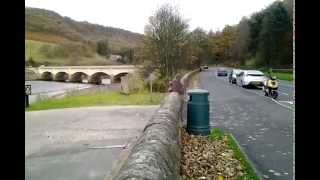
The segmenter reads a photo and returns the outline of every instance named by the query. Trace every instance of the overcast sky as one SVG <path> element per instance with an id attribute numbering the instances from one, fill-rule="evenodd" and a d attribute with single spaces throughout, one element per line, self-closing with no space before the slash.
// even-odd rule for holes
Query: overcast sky
<path id="1" fill-rule="evenodd" d="M 190 30 L 200 27 L 207 31 L 211 30 L 215 31 L 220 30 L 227 24 L 232 25 L 237 24 L 243 16 L 247 16 L 264 8 L 276 0 L 25 0 L 25 6 L 52 10 L 63 16 L 67 16 L 78 21 L 87 21 L 91 23 L 120 28 L 134 32 L 143 33 L 144 31 L 144 26 L 148 23 L 148 19 L 155 11 L 159 7 L 163 4 L 168 3 L 178 8 L 180 13 L 185 19 L 189 20 Z"/>

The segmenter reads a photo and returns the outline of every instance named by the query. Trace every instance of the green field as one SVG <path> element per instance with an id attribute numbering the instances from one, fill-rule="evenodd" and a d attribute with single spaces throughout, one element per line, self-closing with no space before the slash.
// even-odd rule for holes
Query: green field
<path id="1" fill-rule="evenodd" d="M 227 133 L 223 133 L 220 129 L 213 129 L 209 137 L 210 139 L 215 140 L 215 139 L 222 140 L 224 136 L 226 136 L 228 140 L 228 149 L 229 147 L 232 151 L 233 150 L 235 158 L 240 161 L 244 169 L 245 173 L 245 175 L 236 179 L 241 180 L 257 180 L 261 179 L 259 177 L 250 163 L 246 156 L 244 152 L 242 152 L 239 146 L 235 140 L 231 135 Z"/>
<path id="2" fill-rule="evenodd" d="M 52 109 L 65 108 L 77 107 L 94 106 L 99 106 L 120 105 L 155 105 L 160 104 L 166 93 L 152 93 L 152 101 L 151 98 L 150 93 L 146 92 L 138 93 L 129 95 L 125 95 L 118 92 L 99 92 L 99 93 L 80 95 L 72 95 L 59 99 L 50 99 L 39 102 L 32 104 L 26 109 L 27 111 L 42 110 Z"/>

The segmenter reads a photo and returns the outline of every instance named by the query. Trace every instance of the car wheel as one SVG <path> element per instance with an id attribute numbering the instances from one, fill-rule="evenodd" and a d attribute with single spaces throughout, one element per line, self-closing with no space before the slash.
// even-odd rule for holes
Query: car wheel
<path id="1" fill-rule="evenodd" d="M 241 81 L 241 85 L 244 89 L 246 87 L 243 83 L 243 81 Z"/>

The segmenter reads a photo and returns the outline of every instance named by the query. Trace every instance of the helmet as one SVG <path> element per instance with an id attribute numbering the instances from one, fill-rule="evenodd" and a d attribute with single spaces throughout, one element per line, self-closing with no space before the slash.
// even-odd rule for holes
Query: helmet
<path id="1" fill-rule="evenodd" d="M 271 76 L 271 80 L 276 80 L 278 78 L 275 76 Z"/>

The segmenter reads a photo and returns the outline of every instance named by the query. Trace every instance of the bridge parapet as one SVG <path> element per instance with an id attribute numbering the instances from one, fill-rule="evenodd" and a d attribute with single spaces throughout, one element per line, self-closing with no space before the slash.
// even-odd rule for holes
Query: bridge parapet
<path id="1" fill-rule="evenodd" d="M 99 82 L 100 77 L 109 77 L 110 79 L 130 73 L 134 73 L 138 68 L 137 66 L 131 65 L 112 65 L 110 66 L 42 66 L 37 68 L 29 67 L 26 68 L 26 71 L 32 71 L 36 73 L 40 77 L 42 77 L 44 73 L 49 74 L 47 73 L 52 74 L 49 76 L 55 77 L 57 74 L 66 73 L 69 78 L 70 79 L 75 74 L 79 73 L 87 75 L 89 79 L 93 79 L 90 77 L 99 78 L 93 81 L 95 82 Z"/>

